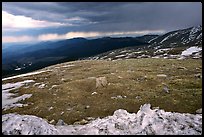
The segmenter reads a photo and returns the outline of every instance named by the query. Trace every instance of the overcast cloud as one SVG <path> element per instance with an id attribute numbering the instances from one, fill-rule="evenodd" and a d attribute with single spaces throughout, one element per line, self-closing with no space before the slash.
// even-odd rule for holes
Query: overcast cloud
<path id="1" fill-rule="evenodd" d="M 198 2 L 150 2 L 113 2 L 60 2 L 56 3 L 48 2 L 2 2 L 2 22 L 3 37 L 21 37 L 29 39 L 31 37 L 38 37 L 43 36 L 46 40 L 50 40 L 44 36 L 52 36 L 51 39 L 53 38 L 57 39 L 57 35 L 60 38 L 71 38 L 69 37 L 65 37 L 68 33 L 70 34 L 74 33 L 73 37 L 77 37 L 77 34 L 83 34 L 84 37 L 89 36 L 93 36 L 97 33 L 97 36 L 112 35 L 129 35 L 131 34 L 135 36 L 149 33 L 152 34 L 156 33 L 159 34 L 173 30 L 195 26 L 202 24 L 202 4 Z"/>

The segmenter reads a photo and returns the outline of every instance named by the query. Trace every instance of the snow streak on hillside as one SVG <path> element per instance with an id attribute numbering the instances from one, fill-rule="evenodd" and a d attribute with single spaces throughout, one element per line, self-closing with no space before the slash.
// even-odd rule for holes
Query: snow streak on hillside
<path id="1" fill-rule="evenodd" d="M 169 134 L 178 135 L 202 135 L 202 114 L 197 114 L 195 115 L 186 113 L 186 114 L 177 113 L 173 112 L 166 112 L 160 109 L 150 109 L 150 104 L 144 104 L 137 113 L 138 114 L 133 113 L 129 113 L 125 110 L 121 109 L 115 111 L 113 116 L 109 116 L 101 119 L 100 118 L 96 119 L 85 125 L 71 125 L 57 126 L 51 125 L 41 118 L 35 116 L 27 115 L 10 114 L 6 114 L 2 116 L 2 134 L 13 134 L 17 135 L 19 134 L 30 135 L 34 135 L 40 134 L 38 135 L 68 134 L 81 135 L 92 134 L 99 135 L 97 134 L 106 135 L 144 135 L 148 134 L 163 135 L 171 135 Z"/>

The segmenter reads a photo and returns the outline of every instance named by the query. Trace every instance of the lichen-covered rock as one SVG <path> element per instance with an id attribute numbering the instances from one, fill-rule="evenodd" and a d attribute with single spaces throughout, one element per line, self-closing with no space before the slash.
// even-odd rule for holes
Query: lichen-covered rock
<path id="1" fill-rule="evenodd" d="M 106 77 L 98 77 L 100 78 L 96 78 L 96 88 L 104 87 L 107 86 L 108 83 Z"/>
<path id="2" fill-rule="evenodd" d="M 196 111 L 197 114 L 202 114 L 202 108 L 201 108 L 197 110 Z"/>

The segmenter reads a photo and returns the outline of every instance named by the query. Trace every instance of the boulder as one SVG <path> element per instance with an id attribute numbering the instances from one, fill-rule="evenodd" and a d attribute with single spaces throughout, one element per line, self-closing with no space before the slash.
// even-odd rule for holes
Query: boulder
<path id="1" fill-rule="evenodd" d="M 104 87 L 107 86 L 108 83 L 106 77 L 98 77 L 100 78 L 96 78 L 96 88 Z"/>
<path id="2" fill-rule="evenodd" d="M 197 114 L 202 114 L 202 108 L 201 108 L 197 110 L 196 111 Z"/>
<path id="3" fill-rule="evenodd" d="M 56 125 L 59 126 L 68 125 L 61 119 L 59 119 Z"/>

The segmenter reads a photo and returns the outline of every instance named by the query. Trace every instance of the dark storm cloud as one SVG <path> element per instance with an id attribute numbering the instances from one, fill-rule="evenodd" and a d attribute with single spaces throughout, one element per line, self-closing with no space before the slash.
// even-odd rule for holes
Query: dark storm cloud
<path id="1" fill-rule="evenodd" d="M 30 17 L 34 19 L 51 21 L 62 22 L 66 22 L 68 18 L 78 17 L 83 18 L 82 22 L 87 21 L 77 26 L 66 27 L 61 30 L 68 31 L 99 31 L 103 32 L 118 31 L 128 31 L 151 30 L 163 30 L 168 31 L 176 29 L 189 27 L 202 24 L 202 4 L 197 2 L 191 2 L 193 3 L 185 2 L 181 3 L 179 2 L 163 3 L 159 2 L 149 3 L 144 3 L 128 2 L 130 3 L 119 2 L 115 3 L 115 2 L 108 3 L 104 2 L 94 2 L 96 3 L 88 2 L 80 2 L 76 3 L 70 2 L 48 3 L 44 2 L 38 2 L 34 3 L 28 2 L 16 2 L 12 3 L 3 3 L 3 10 L 15 15 L 22 15 Z M 45 30 L 51 32 L 57 29 Z"/>

